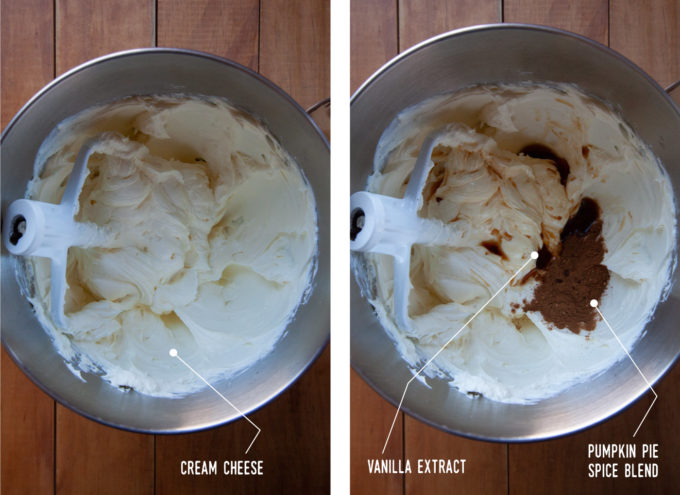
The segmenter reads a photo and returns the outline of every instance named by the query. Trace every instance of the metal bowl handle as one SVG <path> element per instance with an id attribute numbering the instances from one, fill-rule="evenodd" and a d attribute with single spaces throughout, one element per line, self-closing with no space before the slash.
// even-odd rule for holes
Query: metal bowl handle
<path id="1" fill-rule="evenodd" d="M 665 90 L 673 100 L 676 104 L 680 106 L 680 80 L 677 80 L 677 81 L 666 88 L 665 89 Z"/>
<path id="2" fill-rule="evenodd" d="M 306 110 L 309 115 L 313 119 L 329 141 L 330 141 L 330 135 L 331 127 L 330 123 L 331 115 L 331 105 L 330 98 L 325 98 L 316 103 Z"/>

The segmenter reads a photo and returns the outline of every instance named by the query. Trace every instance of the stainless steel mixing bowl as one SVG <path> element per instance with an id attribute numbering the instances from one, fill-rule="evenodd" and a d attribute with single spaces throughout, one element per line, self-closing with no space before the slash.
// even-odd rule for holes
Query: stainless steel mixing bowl
<path id="1" fill-rule="evenodd" d="M 16 116 L 5 129 L 1 139 L 2 207 L 4 213 L 10 202 L 23 196 L 33 172 L 34 158 L 41 143 L 58 122 L 88 107 L 132 95 L 180 93 L 226 97 L 234 104 L 260 117 L 302 168 L 312 187 L 316 198 L 318 219 L 318 267 L 309 301 L 302 305 L 271 353 L 237 376 L 212 384 L 242 411 L 247 413 L 263 405 L 289 386 L 311 363 L 329 339 L 329 148 L 326 139 L 302 108 L 277 86 L 249 69 L 218 57 L 193 51 L 170 49 L 142 49 L 113 54 L 89 62 L 63 75 L 41 90 Z M 151 432 L 180 432 L 207 428 L 239 418 L 239 414 L 208 388 L 179 399 L 154 398 L 133 392 L 125 393 L 109 385 L 98 376 L 89 373 L 82 382 L 71 373 L 36 319 L 29 303 L 21 293 L 15 275 L 16 261 L 3 247 L 1 262 L 2 284 L 2 342 L 19 367 L 41 388 L 64 405 L 92 419 L 129 430 Z"/>
<path id="2" fill-rule="evenodd" d="M 433 38 L 400 55 L 381 68 L 356 92 L 351 101 L 351 192 L 365 189 L 367 177 L 372 172 L 374 152 L 382 132 L 401 110 L 434 95 L 451 92 L 476 83 L 563 82 L 574 83 L 587 92 L 611 103 L 664 163 L 674 185 L 675 203 L 679 204 L 680 178 L 680 111 L 661 87 L 633 63 L 606 47 L 585 38 L 559 30 L 535 26 L 504 24 L 462 29 Z M 533 405 L 512 405 L 482 399 L 472 399 L 449 387 L 445 380 L 427 378 L 429 387 L 417 380 L 411 383 L 402 408 L 412 415 L 442 429 L 475 438 L 504 441 L 538 440 L 562 435 L 588 427 L 613 415 L 647 391 L 647 387 L 630 360 L 625 358 L 601 375 Z M 354 369 L 391 403 L 397 404 L 412 373 L 381 326 L 355 282 L 351 294 L 351 358 Z M 648 379 L 654 383 L 670 368 L 680 353 L 680 311 L 678 281 L 680 274 L 677 269 L 673 276 L 673 289 L 666 301 L 659 305 L 641 340 L 633 347 L 632 356 Z"/>

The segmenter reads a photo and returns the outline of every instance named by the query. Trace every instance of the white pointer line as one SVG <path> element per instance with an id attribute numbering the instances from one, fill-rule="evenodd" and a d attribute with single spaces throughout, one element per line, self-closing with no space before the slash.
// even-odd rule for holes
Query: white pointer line
<path id="1" fill-rule="evenodd" d="M 409 386 L 432 361 L 471 323 L 474 318 L 478 316 L 495 297 L 533 260 L 538 259 L 538 253 L 534 250 L 531 254 L 529 259 L 518 269 L 508 281 L 503 284 L 479 310 L 471 317 L 467 321 L 417 372 L 407 383 L 404 390 L 396 412 L 384 445 L 382 452 L 384 454 L 399 413 L 401 409 L 405 396 Z"/>
<path id="2" fill-rule="evenodd" d="M 235 410 L 254 427 L 257 431 L 245 452 L 247 454 L 257 438 L 261 431 L 261 429 L 252 421 L 240 410 L 197 372 L 184 360 L 180 357 L 176 349 L 172 348 L 169 352 L 170 356 L 175 357 L 179 360 L 200 379 L 228 404 Z"/>
<path id="3" fill-rule="evenodd" d="M 595 308 L 600 316 L 628 357 L 633 364 L 644 381 L 653 394 L 654 398 L 638 426 L 633 434 L 633 438 L 635 437 L 639 430 L 658 398 L 658 396 L 654 389 L 633 359 L 626 348 L 612 328 L 611 326 L 598 307 L 598 301 L 594 299 L 590 303 L 591 307 Z"/>

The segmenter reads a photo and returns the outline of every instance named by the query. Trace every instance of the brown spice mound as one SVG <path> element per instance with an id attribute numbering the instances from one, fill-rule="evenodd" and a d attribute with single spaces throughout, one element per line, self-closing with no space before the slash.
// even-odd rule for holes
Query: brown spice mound
<path id="1" fill-rule="evenodd" d="M 561 252 L 550 259 L 544 267 L 538 269 L 539 285 L 535 288 L 533 300 L 524 304 L 524 311 L 540 311 L 545 320 L 558 328 L 566 328 L 577 334 L 582 330 L 591 331 L 595 329 L 598 311 L 589 304 L 592 299 L 600 299 L 609 282 L 610 275 L 608 269 L 602 263 L 606 249 L 601 234 L 602 222 L 599 218 L 599 207 L 595 201 L 586 197 L 581 203 L 579 210 L 566 224 L 561 236 Z"/>

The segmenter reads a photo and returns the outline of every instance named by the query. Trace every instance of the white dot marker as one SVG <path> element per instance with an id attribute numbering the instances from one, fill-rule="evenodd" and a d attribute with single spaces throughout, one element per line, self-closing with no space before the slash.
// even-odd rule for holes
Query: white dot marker
<path id="1" fill-rule="evenodd" d="M 538 259 L 539 255 L 537 251 L 532 251 L 530 255 L 531 259 L 535 259 L 534 260 Z"/>
<path id="2" fill-rule="evenodd" d="M 596 308 L 598 305 L 598 301 L 596 299 L 592 299 L 590 302 L 590 306 L 594 308 Z"/>
<path id="3" fill-rule="evenodd" d="M 177 357 L 178 355 L 178 351 L 174 348 L 173 348 L 169 350 L 169 355 L 172 357 Z"/>

